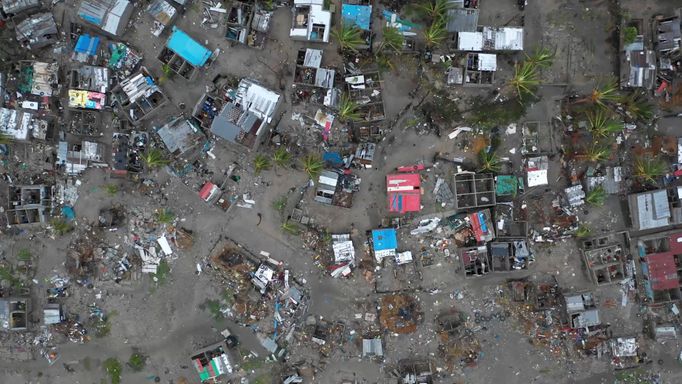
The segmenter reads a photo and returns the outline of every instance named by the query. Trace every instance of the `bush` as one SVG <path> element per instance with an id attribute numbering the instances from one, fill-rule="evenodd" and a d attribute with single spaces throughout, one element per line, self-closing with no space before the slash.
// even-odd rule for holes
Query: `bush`
<path id="1" fill-rule="evenodd" d="M 128 364 L 133 371 L 138 372 L 142 370 L 146 364 L 146 356 L 136 352 L 132 353 L 129 359 Z"/>
<path id="2" fill-rule="evenodd" d="M 623 32 L 623 40 L 624 44 L 630 44 L 634 42 L 635 42 L 638 32 L 636 27 L 632 26 L 630 27 L 626 27 Z"/>
<path id="3" fill-rule="evenodd" d="M 118 359 L 114 358 L 110 358 L 104 361 L 103 366 L 109 376 L 111 380 L 111 384 L 119 384 L 121 381 L 121 374 L 122 368 L 121 364 Z"/>

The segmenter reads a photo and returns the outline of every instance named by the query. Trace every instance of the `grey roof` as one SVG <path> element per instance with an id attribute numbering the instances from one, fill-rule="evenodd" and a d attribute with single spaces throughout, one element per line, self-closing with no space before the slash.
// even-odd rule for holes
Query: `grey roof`
<path id="1" fill-rule="evenodd" d="M 658 44 L 657 49 L 660 51 L 667 51 L 679 49 L 682 37 L 680 26 L 680 17 L 676 17 L 664 21 L 658 24 L 657 35 Z"/>
<path id="2" fill-rule="evenodd" d="M 247 111 L 245 112 L 241 110 L 241 108 L 231 101 L 225 105 L 222 110 L 214 119 L 211 125 L 211 132 L 224 139 L 235 142 L 242 131 L 247 132 L 251 130 L 247 127 L 253 126 L 258 121 L 258 117 L 254 114 Z"/>
<path id="3" fill-rule="evenodd" d="M 254 15 L 252 20 L 251 25 L 253 29 L 259 32 L 264 32 L 262 33 L 268 32 L 272 16 L 272 12 L 262 11 L 264 10 L 258 10 Z"/>
<path id="4" fill-rule="evenodd" d="M 118 35 L 122 34 L 132 14 L 133 8 L 132 4 L 127 0 L 83 0 L 77 12 L 80 18 L 98 27 L 104 31 L 114 35 Z"/>
<path id="5" fill-rule="evenodd" d="M 183 154 L 192 148 L 197 144 L 197 140 L 194 139 L 198 131 L 189 120 L 178 117 L 157 130 L 157 133 L 171 154 Z"/>
<path id="6" fill-rule="evenodd" d="M 37 8 L 41 6 L 41 0 L 2 0 L 2 8 L 5 14 L 10 15 L 15 15 L 27 10 L 29 10 L 33 8 Z"/>
<path id="7" fill-rule="evenodd" d="M 363 357 L 372 356 L 376 356 L 383 357 L 383 348 L 381 339 L 363 339 Z"/>
<path id="8" fill-rule="evenodd" d="M 24 45 L 32 49 L 40 48 L 48 45 L 52 43 L 56 40 L 58 32 L 52 13 L 41 13 L 28 18 L 17 24 L 16 29 L 17 40 Z"/>
<path id="9" fill-rule="evenodd" d="M 643 230 L 657 228 L 666 226 L 670 224 L 671 215 L 672 216 L 666 190 L 653 191 L 630 195 L 628 198 L 630 213 L 632 217 L 632 225 L 637 230 Z"/>
<path id="10" fill-rule="evenodd" d="M 448 21 L 446 27 L 448 32 L 476 32 L 478 25 L 479 13 L 479 9 L 461 8 L 448 9 Z"/>
<path id="11" fill-rule="evenodd" d="M 592 326 L 596 326 L 601 324 L 598 311 L 597 309 L 590 309 L 592 310 L 587 310 L 581 313 L 573 319 L 573 328 L 583 328 Z"/>

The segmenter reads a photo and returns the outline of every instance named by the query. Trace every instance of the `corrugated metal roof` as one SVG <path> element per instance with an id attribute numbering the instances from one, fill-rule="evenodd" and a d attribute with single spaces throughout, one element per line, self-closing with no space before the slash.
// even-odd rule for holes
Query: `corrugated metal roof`
<path id="1" fill-rule="evenodd" d="M 479 14 L 479 9 L 463 8 L 455 8 L 453 9 L 449 9 L 447 13 L 447 19 L 448 19 L 446 28 L 448 32 L 475 32 L 478 26 Z"/>
<path id="2" fill-rule="evenodd" d="M 677 267 L 675 261 L 675 256 L 670 252 L 666 252 L 664 253 L 652 254 L 645 256 L 645 261 L 647 265 L 648 273 L 648 278 L 654 291 L 666 290 L 676 288 L 680 286 L 679 277 L 677 273 Z"/>

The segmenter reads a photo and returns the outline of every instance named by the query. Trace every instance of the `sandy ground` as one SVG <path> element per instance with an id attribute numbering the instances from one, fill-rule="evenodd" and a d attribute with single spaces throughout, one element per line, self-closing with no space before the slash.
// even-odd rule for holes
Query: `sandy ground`
<path id="1" fill-rule="evenodd" d="M 301 171 L 266 171 L 261 178 L 265 183 L 253 188 L 257 204 L 253 209 L 234 208 L 227 214 L 206 205 L 178 180 L 162 172 L 153 176 L 161 183 L 167 182 L 167 203 L 196 235 L 194 248 L 173 262 L 170 282 L 155 290 L 147 277 L 122 285 L 103 283 L 68 299 L 75 309 L 96 301 L 107 311 L 116 310 L 111 335 L 82 345 L 60 344 L 60 361 L 50 368 L 43 359 L 24 362 L 0 361 L 0 382 L 4 384 L 25 383 L 92 383 L 104 378 L 100 362 L 112 356 L 126 361 L 135 346 L 151 357 L 145 370 L 137 374 L 124 370 L 123 383 L 143 383 L 158 375 L 163 383 L 177 382 L 180 377 L 196 380 L 188 358 L 193 349 L 216 340 L 219 331 L 228 326 L 238 334 L 245 349 L 263 352 L 251 332 L 226 322 L 215 322 L 199 306 L 222 291 L 206 275 L 195 275 L 195 264 L 203 260 L 220 236 L 231 237 L 253 252 L 266 251 L 286 263 L 296 276 L 306 279 L 311 295 L 309 314 L 330 319 L 347 319 L 354 315 L 350 305 L 355 299 L 373 301 L 378 297 L 359 275 L 349 280 L 333 280 L 317 271 L 310 254 L 301 248 L 300 240 L 280 231 L 280 216 L 270 208 L 273 201 L 307 182 Z M 546 73 L 548 85 L 541 89 L 542 100 L 530 109 L 525 119 L 548 123 L 558 112 L 557 102 L 568 88 L 584 89 L 614 71 L 614 52 L 606 36 L 612 27 L 607 1 L 552 1 L 531 3 L 525 11 L 526 47 L 549 46 L 557 48 L 556 66 Z M 381 364 L 359 359 L 359 349 L 351 345 L 325 361 L 325 369 L 317 375 L 315 382 L 334 383 L 352 377 L 364 383 L 384 383 L 386 367 L 402 358 L 434 356 L 438 352 L 432 320 L 442 311 L 454 307 L 470 313 L 493 295 L 496 287 L 504 279 L 496 275 L 467 281 L 456 272 L 457 264 L 441 257 L 438 266 L 425 270 L 424 289 L 439 288 L 438 294 L 417 293 L 426 318 L 414 334 L 400 336 L 386 335 L 387 363 Z M 441 383 L 613 383 L 613 374 L 606 362 L 586 359 L 571 363 L 560 362 L 532 345 L 508 319 L 508 323 L 495 323 L 478 333 L 483 352 L 478 366 L 441 379 Z M 223 51 L 214 64 L 191 81 L 172 79 L 163 86 L 171 101 L 147 126 L 160 125 L 177 112 L 178 103 L 193 106 L 213 77 L 222 73 L 252 77 L 277 90 L 279 78 L 270 68 L 292 69 L 295 50 L 310 45 L 287 38 L 291 17 L 288 8 L 277 9 L 272 25 L 271 38 L 262 52 L 244 47 L 230 47 L 217 30 L 204 30 L 197 22 L 197 10 L 191 8 L 176 24 L 212 49 L 219 48 Z M 386 213 L 384 185 L 386 173 L 398 166 L 422 161 L 431 164 L 435 151 L 457 153 L 456 142 L 433 135 L 419 136 L 414 130 L 405 128 L 409 113 L 397 122 L 380 146 L 374 169 L 357 171 L 363 180 L 352 210 L 307 203 L 311 216 L 332 232 L 347 232 L 353 224 L 364 242 L 364 231 L 377 227 Z M 83 176 L 80 197 L 75 208 L 80 226 L 95 219 L 100 209 L 114 202 L 133 205 L 155 206 L 136 195 L 128 183 L 110 180 L 103 172 L 90 171 Z M 570 240 L 537 249 L 536 263 L 527 275 L 554 274 L 564 288 L 575 291 L 594 288 L 585 276 L 574 241 Z M 28 248 L 39 257 L 36 279 L 40 281 L 62 270 L 69 237 L 54 239 L 26 234 L 12 238 L 3 238 L 0 246 L 7 250 Z M 406 68 L 383 76 L 387 112 L 390 121 L 411 101 L 409 93 L 418 83 Z M 150 18 L 143 13 L 124 38 L 146 54 L 145 64 L 154 74 L 161 75 L 160 63 L 155 59 L 165 39 L 149 35 Z M 480 25 L 518 24 L 521 16 L 513 1 L 489 0 L 482 2 Z M 638 333 L 637 305 L 604 310 L 604 318 L 612 324 L 614 334 Z M 680 382 L 680 371 L 674 356 L 681 346 L 668 344 L 652 351 L 654 361 L 664 361 L 653 370 L 662 372 L 667 383 Z M 609 232 L 625 228 L 618 208 L 620 203 L 614 198 L 604 210 L 612 214 L 591 213 L 589 220 Z M 235 161 L 248 168 L 249 155 L 222 143 L 214 168 Z M 308 345 L 292 349 L 292 358 L 319 363 L 319 357 L 309 354 Z M 318 46 L 325 49 L 325 60 L 333 66 L 341 64 L 333 46 Z M 120 183 L 122 192 L 112 198 L 101 188 L 104 183 Z M 596 294 L 602 300 L 620 297 L 615 288 L 602 288 Z M 508 137 L 502 147 L 507 151 L 518 145 L 518 138 Z M 660 121 L 663 129 L 674 129 L 676 120 Z M 34 290 L 40 303 L 45 292 L 41 285 Z M 76 373 L 66 372 L 61 363 L 73 364 Z M 283 123 L 288 124 L 291 108 L 285 108 Z M 661 9 L 669 10 L 674 1 L 661 2 Z M 439 210 L 430 206 L 422 213 L 435 214 Z M 463 299 L 452 299 L 453 292 L 463 292 Z M 624 1 L 627 7 L 637 7 L 634 1 Z M 287 90 L 292 81 L 287 73 Z M 258 226 L 258 212 L 264 218 Z M 60 6 L 72 7 L 71 0 Z M 517 162 L 521 156 L 509 156 Z M 557 169 L 552 176 L 560 177 Z"/>

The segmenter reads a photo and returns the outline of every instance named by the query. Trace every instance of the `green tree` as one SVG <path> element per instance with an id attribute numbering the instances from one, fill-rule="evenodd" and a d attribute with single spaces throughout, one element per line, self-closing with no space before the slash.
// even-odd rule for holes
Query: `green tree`
<path id="1" fill-rule="evenodd" d="M 69 222 L 68 222 L 63 218 L 53 218 L 50 223 L 54 231 L 57 235 L 61 236 L 73 230 L 73 228 Z"/>
<path id="2" fill-rule="evenodd" d="M 263 171 L 271 168 L 271 163 L 269 158 L 265 155 L 261 154 L 257 154 L 254 158 L 254 168 L 256 175 L 260 174 Z"/>
<path id="3" fill-rule="evenodd" d="M 493 151 L 489 152 L 484 149 L 479 152 L 479 160 L 480 164 L 479 167 L 479 172 L 489 172 L 496 173 L 500 171 L 501 167 L 501 161 L 499 157 Z"/>
<path id="4" fill-rule="evenodd" d="M 287 168 L 291 165 L 292 157 L 291 153 L 284 147 L 279 147 L 274 153 L 273 157 L 273 161 L 276 166 L 283 168 Z"/>
<path id="5" fill-rule="evenodd" d="M 138 352 L 133 352 L 130 357 L 128 362 L 128 366 L 134 371 L 137 372 L 142 371 L 142 370 L 146 364 L 147 357 L 144 355 Z"/>
<path id="6" fill-rule="evenodd" d="M 300 229 L 297 224 L 296 224 L 288 220 L 283 223 L 282 222 L 281 228 L 285 233 L 296 236 L 300 234 Z"/>
<path id="7" fill-rule="evenodd" d="M 607 160 L 611 156 L 611 151 L 610 147 L 594 142 L 592 145 L 587 148 L 584 154 L 579 156 L 590 162 L 599 162 Z"/>
<path id="8" fill-rule="evenodd" d="M 338 28 L 332 30 L 332 35 L 337 42 L 342 51 L 346 51 L 357 52 L 360 46 L 366 43 L 363 37 L 363 33 L 361 29 L 354 25 L 347 25 L 343 24 Z"/>
<path id="9" fill-rule="evenodd" d="M 343 94 L 340 101 L 338 117 L 340 121 L 344 122 L 361 120 L 361 116 L 358 103 L 351 99 L 349 95 Z"/>
<path id="10" fill-rule="evenodd" d="M 579 238 L 583 238 L 587 237 L 591 234 L 591 230 L 587 225 L 583 224 L 579 226 L 576 231 L 576 237 Z"/>
<path id="11" fill-rule="evenodd" d="M 639 92 L 635 92 L 623 99 L 623 105 L 628 116 L 634 120 L 649 123 L 654 117 L 654 107 L 648 100 L 645 94 Z"/>
<path id="12" fill-rule="evenodd" d="M 106 193 L 112 196 L 116 195 L 119 191 L 119 189 L 118 185 L 114 184 L 107 184 L 106 183 L 105 188 Z"/>
<path id="13" fill-rule="evenodd" d="M 399 53 L 402 51 L 404 43 L 404 37 L 400 31 L 396 28 L 388 26 L 384 26 L 383 31 L 383 39 L 379 49 L 379 51 L 386 51 L 390 52 Z"/>
<path id="14" fill-rule="evenodd" d="M 555 54 L 547 48 L 536 48 L 531 55 L 526 55 L 526 62 L 527 62 L 536 67 L 544 68 L 548 68 L 552 66 L 554 60 Z"/>
<path id="15" fill-rule="evenodd" d="M 621 101 L 622 97 L 620 94 L 617 80 L 613 79 L 609 80 L 593 89 L 593 90 L 586 100 L 592 103 L 604 108 L 608 106 L 608 103 L 616 103 Z"/>
<path id="16" fill-rule="evenodd" d="M 121 376 L 122 368 L 121 364 L 119 360 L 115 358 L 109 358 L 104 361 L 103 366 L 106 372 L 109 376 L 112 384 L 120 384 L 121 380 Z"/>
<path id="17" fill-rule="evenodd" d="M 169 164 L 169 160 L 166 158 L 161 150 L 156 148 L 151 148 L 144 152 L 142 156 L 142 160 L 145 165 L 147 169 L 156 169 L 165 165 Z"/>
<path id="18" fill-rule="evenodd" d="M 644 183 L 653 184 L 657 184 L 657 179 L 666 174 L 668 168 L 664 162 L 657 158 L 653 157 L 640 157 L 635 160 L 634 169 L 634 176 Z"/>
<path id="19" fill-rule="evenodd" d="M 423 31 L 424 36 L 424 40 L 427 47 L 431 48 L 438 47 L 446 39 L 447 35 L 446 23 L 444 19 L 437 19 L 432 22 L 428 28 Z"/>
<path id="20" fill-rule="evenodd" d="M 432 21 L 436 21 L 443 20 L 446 18 L 448 10 L 454 7 L 450 0 L 426 0 L 416 6 L 422 13 Z"/>
<path id="21" fill-rule="evenodd" d="M 311 179 L 316 180 L 320 175 L 324 167 L 324 163 L 318 155 L 310 154 L 306 156 L 302 160 L 304 170 L 308 175 Z"/>
<path id="22" fill-rule="evenodd" d="M 604 138 L 609 136 L 612 134 L 621 132 L 624 127 L 622 122 L 612 119 L 611 114 L 603 109 L 599 109 L 587 113 L 587 118 L 590 125 L 590 130 L 593 136 Z"/>
<path id="23" fill-rule="evenodd" d="M 273 202 L 273 208 L 281 215 L 283 215 L 287 205 L 287 197 L 285 196 L 281 196 L 280 198 L 274 201 Z"/>
<path id="24" fill-rule="evenodd" d="M 607 195 L 605 189 L 600 185 L 595 188 L 586 194 L 585 201 L 589 204 L 597 206 L 601 206 L 604 205 Z"/>
<path id="25" fill-rule="evenodd" d="M 515 64 L 515 69 L 514 76 L 508 81 L 507 85 L 512 88 L 519 99 L 523 99 L 528 96 L 534 96 L 536 88 L 540 83 L 536 65 L 530 62 L 524 62 Z"/>
<path id="26" fill-rule="evenodd" d="M 625 45 L 630 44 L 635 42 L 638 32 L 636 27 L 632 26 L 624 28 L 623 33 L 623 41 Z"/>

